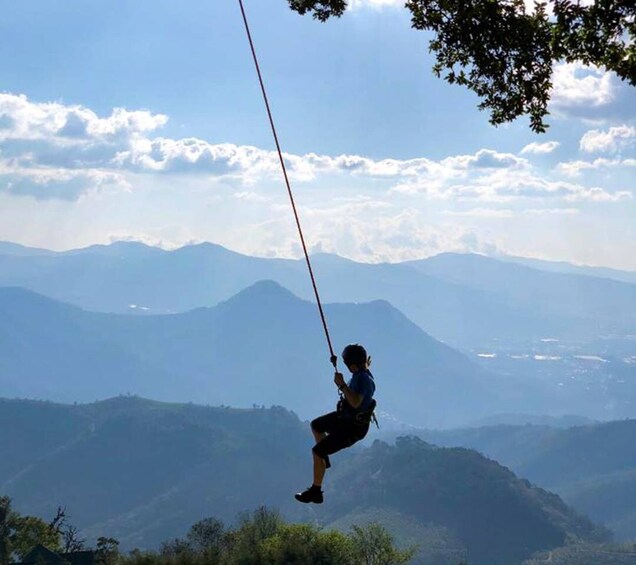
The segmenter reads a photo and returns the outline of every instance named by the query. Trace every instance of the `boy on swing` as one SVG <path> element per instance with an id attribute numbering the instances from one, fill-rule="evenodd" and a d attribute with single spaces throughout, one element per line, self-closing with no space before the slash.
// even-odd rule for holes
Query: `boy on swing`
<path id="1" fill-rule="evenodd" d="M 315 419 L 311 422 L 311 429 L 316 442 L 312 449 L 313 457 L 313 485 L 295 496 L 299 502 L 319 504 L 323 502 L 322 484 L 326 469 L 330 467 L 329 455 L 351 446 L 365 437 L 369 429 L 376 403 L 373 397 L 375 390 L 375 384 L 373 376 L 369 370 L 370 360 L 364 347 L 358 344 L 346 345 L 342 353 L 343 362 L 353 375 L 347 384 L 340 372 L 335 372 L 334 381 L 342 394 L 336 410 Z"/>

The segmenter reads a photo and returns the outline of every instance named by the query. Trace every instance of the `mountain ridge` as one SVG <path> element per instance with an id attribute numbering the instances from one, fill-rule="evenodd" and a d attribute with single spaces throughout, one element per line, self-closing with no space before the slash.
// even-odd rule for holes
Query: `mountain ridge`
<path id="1" fill-rule="evenodd" d="M 389 528 L 395 527 L 392 516 L 408 517 L 422 531 L 446 532 L 442 545 L 436 544 L 433 552 L 439 560 L 446 548 L 463 551 L 475 565 L 512 565 L 538 551 L 559 547 L 569 538 L 593 542 L 609 540 L 609 533 L 572 511 L 555 495 L 536 488 L 503 467 L 472 450 L 434 447 L 414 438 L 401 438 L 395 447 L 378 441 L 369 448 L 357 447 L 334 456 L 325 489 L 328 504 L 312 508 L 295 503 L 292 490 L 307 479 L 311 439 L 308 427 L 295 414 L 281 407 L 244 409 L 158 402 L 140 398 L 119 397 L 98 403 L 71 405 L 0 399 L 0 418 L 13 422 L 13 427 L 0 426 L 0 446 L 15 451 L 21 461 L 17 474 L 0 466 L 0 490 L 12 496 L 17 511 L 42 516 L 53 514 L 58 506 L 66 506 L 84 535 L 93 539 L 102 535 L 120 538 L 124 549 L 156 547 L 160 542 L 183 534 L 194 521 L 212 515 L 227 522 L 239 512 L 262 504 L 280 509 L 286 517 L 325 525 L 346 521 L 374 508 L 386 509 Z M 73 423 L 64 432 L 43 442 L 42 431 L 48 432 L 50 423 L 63 420 Z"/>
<path id="2" fill-rule="evenodd" d="M 591 341 L 603 334 L 630 334 L 636 325 L 636 285 L 581 275 L 551 273 L 476 255 L 442 254 L 422 261 L 393 264 L 367 264 L 318 253 L 313 259 L 321 295 L 325 302 L 366 302 L 377 299 L 386 299 L 433 336 L 456 347 L 466 348 L 481 347 L 507 339 L 527 342 L 551 335 Z M 253 258 L 209 243 L 182 247 L 173 251 L 166 251 L 136 243 L 125 242 L 46 256 L 0 255 L 0 286 L 24 286 L 48 296 L 95 311 L 144 314 L 182 312 L 201 306 L 213 306 L 259 280 L 272 279 L 302 298 L 311 299 L 313 294 L 303 260 Z M 450 260 L 453 264 L 444 270 L 435 266 Z M 478 264 L 471 271 L 465 264 Z"/>
<path id="3" fill-rule="evenodd" d="M 182 314 L 142 316 L 88 312 L 21 289 L 0 288 L 0 384 L 13 395 L 83 401 L 127 392 L 173 400 L 201 400 L 232 405 L 283 404 L 308 416 L 330 409 L 323 399 L 335 398 L 334 385 L 327 369 L 329 355 L 315 304 L 301 299 L 272 281 L 257 283 L 216 307 L 196 309 Z M 373 357 L 381 409 L 406 421 L 435 422 L 442 425 L 484 415 L 498 400 L 488 387 L 491 376 L 454 349 L 432 338 L 385 300 L 364 304 L 328 304 L 324 307 L 332 326 L 333 344 L 363 342 Z M 402 400 L 417 395 L 423 404 L 416 406 Z M 390 386 L 383 386 L 383 375 L 390 376 Z M 326 367 L 323 375 L 318 367 Z"/>

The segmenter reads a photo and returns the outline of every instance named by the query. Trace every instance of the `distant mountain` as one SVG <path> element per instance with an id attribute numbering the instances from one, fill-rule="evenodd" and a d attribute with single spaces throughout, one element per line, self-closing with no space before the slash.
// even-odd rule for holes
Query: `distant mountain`
<path id="1" fill-rule="evenodd" d="M 328 302 L 361 302 L 382 299 L 388 301 L 436 338 L 455 346 L 469 348 L 497 342 L 537 340 L 547 336 L 592 340 L 604 334 L 631 334 L 636 326 L 636 286 L 600 278 L 552 273 L 474 255 L 445 254 L 425 260 L 398 264 L 364 264 L 321 253 L 313 258 L 322 298 Z M 94 311 L 124 313 L 158 313 L 181 312 L 201 306 L 213 306 L 259 280 L 274 280 L 301 297 L 309 299 L 313 296 L 303 261 L 248 257 L 211 244 L 188 246 L 169 252 L 135 243 L 119 243 L 42 256 L 20 256 L 0 253 L 0 286 L 20 286 Z"/>
<path id="2" fill-rule="evenodd" d="M 137 316 L 90 313 L 19 288 L 0 288 L 0 388 L 5 395 L 66 401 L 88 401 L 127 392 L 170 400 L 192 400 L 236 406 L 286 405 L 308 418 L 332 408 L 337 400 L 328 353 L 315 305 L 299 299 L 275 283 L 262 281 L 215 307 L 198 309 L 182 314 L 158 316 Z M 421 425 L 452 426 L 486 414 L 498 406 L 495 394 L 489 392 L 493 377 L 454 350 L 430 337 L 385 301 L 364 304 L 337 304 L 325 306 L 338 352 L 348 342 L 362 342 L 374 358 L 373 370 L 376 375 L 380 410 L 404 422 Z"/>
<path id="3" fill-rule="evenodd" d="M 615 280 L 632 284 L 636 284 L 636 271 L 629 271 L 613 269 L 605 267 L 599 267 L 580 265 L 575 265 L 561 261 L 552 261 L 521 257 L 517 256 L 507 256 L 503 255 L 494 257 L 498 260 L 503 261 L 516 263 L 537 269 L 549 272 L 569 274 L 575 274 Z"/>
<path id="4" fill-rule="evenodd" d="M 575 508 L 612 529 L 620 540 L 636 540 L 636 449 L 633 444 L 636 433 L 636 420 L 620 421 L 561 429 L 544 426 L 500 426 L 446 431 L 418 431 L 417 435 L 428 441 L 445 446 L 460 446 L 475 449 L 509 467 L 516 473 L 541 486 L 557 493 Z"/>
<path id="5" fill-rule="evenodd" d="M 474 289 L 491 292 L 499 296 L 502 302 L 509 305 L 526 304 L 538 314 L 547 317 L 551 315 L 558 319 L 578 320 L 582 325 L 595 327 L 598 335 L 622 328 L 623 333 L 631 333 L 636 327 L 636 285 L 606 279 L 575 274 L 552 273 L 521 265 L 499 261 L 479 255 L 444 253 L 428 259 L 406 263 L 419 271 L 454 284 L 466 285 Z M 612 320 L 607 316 L 611 312 Z"/>
<path id="6" fill-rule="evenodd" d="M 572 415 L 554 416 L 531 414 L 510 413 L 506 414 L 495 414 L 487 416 L 469 424 L 469 428 L 479 428 L 496 426 L 500 425 L 511 426 L 521 426 L 525 425 L 542 426 L 548 426 L 554 428 L 570 428 L 576 426 L 581 426 L 592 425 L 599 422 L 588 418 L 577 415 Z"/>
<path id="7" fill-rule="evenodd" d="M 106 246 L 98 245 L 42 257 L 22 257 L 0 254 L 0 286 L 19 286 L 94 311 L 120 313 L 148 313 L 157 314 L 181 312 L 204 306 L 212 306 L 260 280 L 277 278 L 272 273 L 296 271 L 299 281 L 304 274 L 293 261 L 270 260 L 247 257 L 211 244 L 192 245 L 170 252 L 134 242 L 118 242 Z"/>
<path id="8" fill-rule="evenodd" d="M 0 254 L 3 255 L 26 256 L 26 257 L 31 256 L 54 255 L 56 253 L 49 250 L 29 247 L 14 243 L 0 241 Z"/>
<path id="9" fill-rule="evenodd" d="M 474 565 L 515 565 L 536 551 L 555 549 L 567 541 L 608 541 L 608 533 L 572 511 L 557 497 L 515 477 L 510 471 L 470 450 L 437 448 L 414 438 L 403 438 L 393 447 L 378 441 L 371 448 L 335 455 L 325 488 L 326 503 L 319 507 L 298 505 L 291 494 L 308 482 L 310 435 L 306 426 L 284 408 L 242 410 L 159 403 L 128 396 L 88 405 L 64 406 L 38 402 L 0 400 L 0 445 L 5 453 L 16 453 L 19 461 L 0 468 L 0 492 L 10 495 L 18 512 L 50 517 L 59 505 L 65 506 L 73 521 L 90 540 L 102 535 L 118 537 L 124 548 L 157 546 L 159 542 L 182 535 L 194 521 L 210 515 L 231 522 L 238 512 L 262 505 L 280 508 L 285 517 L 347 528 L 350 522 L 371 514 L 394 532 L 408 536 L 426 534 L 418 539 L 425 555 L 436 555 L 435 563 L 454 564 L 463 555 Z"/>
<path id="10" fill-rule="evenodd" d="M 581 544 L 573 544 L 565 547 L 539 553 L 523 563 L 523 565 L 543 565 L 548 562 L 554 565 L 634 565 L 636 562 L 636 544 L 591 544 L 583 543 Z"/>

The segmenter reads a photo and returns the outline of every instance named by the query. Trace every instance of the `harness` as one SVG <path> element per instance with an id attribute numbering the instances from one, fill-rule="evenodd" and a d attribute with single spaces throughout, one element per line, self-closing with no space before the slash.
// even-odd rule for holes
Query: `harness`
<path id="1" fill-rule="evenodd" d="M 342 396 L 337 405 L 337 411 L 341 418 L 342 417 L 350 418 L 355 426 L 368 426 L 373 421 L 378 429 L 380 428 L 375 413 L 377 405 L 376 399 L 372 399 L 369 407 L 363 410 L 357 409 L 353 409 Z M 344 409 L 346 405 L 350 409 L 348 410 Z"/>

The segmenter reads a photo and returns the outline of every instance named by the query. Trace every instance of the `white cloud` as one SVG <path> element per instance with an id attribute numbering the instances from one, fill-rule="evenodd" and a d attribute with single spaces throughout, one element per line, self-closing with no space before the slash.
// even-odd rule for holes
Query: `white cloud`
<path id="1" fill-rule="evenodd" d="M 257 189 L 265 183 L 280 182 L 281 176 L 277 153 L 250 146 L 241 146 L 229 143 L 215 144 L 196 138 L 173 139 L 150 135 L 167 122 L 167 117 L 146 111 L 115 110 L 105 119 L 83 106 L 66 106 L 56 103 L 33 103 L 24 96 L 3 94 L 0 100 L 0 191 L 34 196 L 40 199 L 78 199 L 82 194 L 105 190 L 133 190 L 141 178 L 174 177 L 174 186 L 203 186 L 209 192 L 223 190 L 246 202 L 266 202 L 268 197 Z M 375 190 L 385 194 L 445 200 L 488 202 L 509 202 L 520 199 L 583 200 L 612 202 L 628 197 L 626 192 L 554 180 L 538 173 L 527 159 L 514 154 L 483 148 L 473 154 L 454 155 L 438 160 L 422 157 L 410 159 L 373 159 L 357 155 L 284 154 L 292 181 L 314 183 L 328 179 L 340 183 L 371 183 Z M 554 150 L 558 141 L 526 145 L 522 152 L 535 154 Z M 560 172 L 573 176 L 585 165 L 574 163 L 560 167 Z M 612 128 L 608 134 L 612 139 L 625 137 L 622 128 Z M 212 177 L 225 182 L 210 183 Z"/>
<path id="2" fill-rule="evenodd" d="M 596 160 L 590 161 L 577 160 L 558 163 L 557 170 L 570 177 L 577 177 L 581 175 L 584 170 L 594 170 L 615 168 L 622 167 L 632 167 L 636 166 L 636 159 L 617 159 L 597 158 Z"/>
<path id="3" fill-rule="evenodd" d="M 559 215 L 577 215 L 580 211 L 576 208 L 532 208 L 519 210 L 495 208 L 474 208 L 472 209 L 459 211 L 455 210 L 444 210 L 443 215 L 471 218 L 496 219 L 509 219 L 524 216 Z"/>
<path id="4" fill-rule="evenodd" d="M 473 155 L 463 155 L 447 158 L 442 161 L 442 165 L 449 165 L 453 168 L 462 169 L 510 169 L 508 168 L 522 169 L 526 168 L 530 165 L 527 160 L 508 153 L 501 153 L 487 149 L 482 149 Z"/>
<path id="5" fill-rule="evenodd" d="M 556 148 L 560 146 L 560 142 L 554 141 L 549 141 L 543 143 L 533 142 L 527 145 L 521 150 L 520 154 L 547 154 L 553 152 Z"/>
<path id="6" fill-rule="evenodd" d="M 405 6 L 405 0 L 349 0 L 349 6 L 351 9 L 368 8 L 373 8 L 377 9 L 386 7 L 401 8 Z"/>
<path id="7" fill-rule="evenodd" d="M 586 106 L 598 107 L 606 105 L 613 101 L 615 97 L 614 85 L 611 73 L 592 66 L 588 66 L 578 63 L 560 63 L 554 66 L 553 83 L 553 88 L 550 101 L 556 106 L 562 108 Z"/>
<path id="8" fill-rule="evenodd" d="M 499 248 L 496 241 L 488 235 L 463 226 L 449 223 L 432 226 L 421 211 L 415 208 L 398 209 L 390 204 L 363 199 L 315 207 L 303 207 L 303 223 L 307 236 L 307 244 L 312 252 L 332 253 L 368 262 L 394 262 L 416 259 L 446 251 L 487 253 Z M 283 207 L 278 214 L 274 214 L 278 219 L 253 225 L 246 229 L 247 239 L 243 239 L 247 253 L 262 254 L 263 249 L 271 250 L 269 256 L 284 257 L 299 257 L 301 253 L 296 234 L 287 221 L 288 209 Z"/>
<path id="9" fill-rule="evenodd" d="M 586 152 L 613 152 L 634 142 L 636 138 L 636 127 L 624 125 L 621 126 L 611 127 L 607 131 L 593 130 L 586 132 L 580 140 L 580 149 Z"/>
<path id="10" fill-rule="evenodd" d="M 446 210 L 442 212 L 445 215 L 459 217 L 479 218 L 494 219 L 508 219 L 516 216 L 517 212 L 513 210 L 507 209 L 477 208 L 466 210 Z"/>
<path id="11" fill-rule="evenodd" d="M 581 211 L 577 208 L 540 208 L 538 209 L 528 209 L 523 211 L 523 215 L 534 216 L 552 215 L 559 216 L 571 216 L 578 215 Z"/>
<path id="12" fill-rule="evenodd" d="M 153 131 L 167 123 L 167 116 L 160 114 L 153 114 L 145 110 L 131 111 L 116 107 L 108 118 L 100 118 L 92 111 L 80 105 L 67 106 L 57 103 L 32 103 L 23 95 L 0 93 L 0 140 L 15 139 L 25 140 L 48 139 L 54 137 L 61 143 L 64 139 L 69 143 L 79 143 L 99 140 L 108 141 L 120 135 L 125 136 L 136 134 L 143 134 Z"/>
<path id="13" fill-rule="evenodd" d="M 408 179 L 392 187 L 393 192 L 411 196 L 423 194 L 430 198 L 441 200 L 494 202 L 503 203 L 523 199 L 561 199 L 565 201 L 586 200 L 597 202 L 611 202 L 631 198 L 631 193 L 624 191 L 614 191 L 598 187 L 590 188 L 580 184 L 544 178 L 531 170 L 510 168 L 512 169 L 495 170 L 467 177 L 458 181 L 440 182 L 433 179 L 420 178 Z"/>

